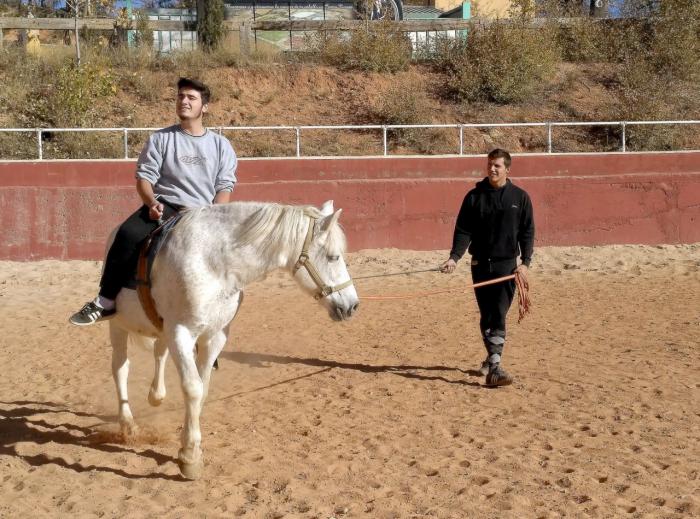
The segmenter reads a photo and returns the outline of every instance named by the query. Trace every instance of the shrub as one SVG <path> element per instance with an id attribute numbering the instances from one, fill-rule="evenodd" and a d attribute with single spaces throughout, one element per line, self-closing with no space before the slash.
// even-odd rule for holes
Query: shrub
<path id="1" fill-rule="evenodd" d="M 563 59 L 570 62 L 605 62 L 610 60 L 613 55 L 611 44 L 611 27 L 603 20 L 586 17 L 577 17 L 570 23 L 559 26 L 556 35 Z"/>
<path id="2" fill-rule="evenodd" d="M 348 35 L 340 33 L 325 33 L 311 39 L 309 46 L 310 50 L 321 62 L 345 70 L 356 70 L 393 73 L 407 69 L 411 60 L 412 49 L 410 41 L 405 34 L 393 28 L 388 24 L 375 22 L 366 24 L 365 28 L 354 31 Z"/>
<path id="3" fill-rule="evenodd" d="M 28 95 L 28 102 L 25 114 L 28 122 L 34 126 L 49 126 L 62 127 L 85 126 L 93 125 L 99 121 L 99 113 L 96 103 L 97 99 L 116 94 L 116 85 L 109 69 L 101 68 L 89 63 L 77 67 L 72 61 L 63 65 L 56 70 L 53 83 L 42 83 Z"/>
<path id="4" fill-rule="evenodd" d="M 681 119 L 687 118 L 679 98 L 683 89 L 680 83 L 670 84 L 667 78 L 656 73 L 652 60 L 642 57 L 622 64 L 618 73 L 619 89 L 618 119 L 627 121 Z M 661 126 L 629 126 L 627 132 L 627 145 L 629 149 L 640 150 L 667 150 L 676 148 L 683 132 L 682 128 L 666 125 Z M 699 100 L 695 100 L 695 109 L 697 110 Z"/>
<path id="5" fill-rule="evenodd" d="M 670 77 L 681 80 L 690 80 L 697 79 L 700 65 L 700 3 L 696 0 L 667 0 L 661 3 L 659 16 L 654 25 L 653 46 L 653 51 L 650 57 L 654 67 L 659 75 Z"/>
<path id="6" fill-rule="evenodd" d="M 423 89 L 415 85 L 395 84 L 379 92 L 377 98 L 368 104 L 367 119 L 373 124 L 402 125 L 429 123 L 431 119 L 428 101 Z"/>
<path id="7" fill-rule="evenodd" d="M 525 100 L 533 94 L 541 83 L 552 75 L 559 60 L 559 53 L 553 32 L 548 28 L 532 28 L 523 20 L 516 20 L 510 23 L 494 23 L 488 26 L 475 25 L 470 28 L 466 40 L 443 41 L 439 44 L 433 60 L 436 66 L 448 74 L 448 87 L 458 98 L 469 101 L 489 101 L 501 104 L 506 104 Z"/>
<path id="8" fill-rule="evenodd" d="M 143 10 L 137 10 L 135 14 L 135 40 L 134 42 L 137 47 L 147 47 L 149 48 L 153 46 L 153 31 L 148 24 L 148 17 Z"/>

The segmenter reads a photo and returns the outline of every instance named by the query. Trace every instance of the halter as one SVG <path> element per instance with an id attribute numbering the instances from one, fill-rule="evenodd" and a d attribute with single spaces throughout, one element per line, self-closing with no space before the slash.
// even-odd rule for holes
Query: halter
<path id="1" fill-rule="evenodd" d="M 319 300 L 354 284 L 351 279 L 339 285 L 331 286 L 324 284 L 317 270 L 309 258 L 309 247 L 313 238 L 314 228 L 315 222 L 318 218 L 305 211 L 305 215 L 309 217 L 309 225 L 301 253 L 299 258 L 295 264 L 293 270 L 293 275 L 295 275 L 301 267 L 304 267 L 318 288 L 318 290 L 314 295 L 315 300 Z"/>

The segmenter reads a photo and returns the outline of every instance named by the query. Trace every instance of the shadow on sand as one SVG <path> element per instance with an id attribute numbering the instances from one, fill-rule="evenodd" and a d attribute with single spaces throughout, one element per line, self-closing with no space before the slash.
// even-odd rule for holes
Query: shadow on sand
<path id="1" fill-rule="evenodd" d="M 477 370 L 463 370 L 459 368 L 444 366 L 389 365 L 375 365 L 356 363 L 347 363 L 311 358 L 305 358 L 245 352 L 222 352 L 219 357 L 253 367 L 266 367 L 262 363 L 285 364 L 299 364 L 324 368 L 305 377 L 336 368 L 359 371 L 365 373 L 386 373 L 412 379 L 432 381 L 440 381 L 445 383 L 484 388 L 481 384 L 463 379 L 451 380 L 442 375 L 424 374 L 418 372 L 458 372 L 465 375 L 483 377 Z"/>
<path id="2" fill-rule="evenodd" d="M 17 443 L 30 443 L 41 446 L 51 444 L 70 445 L 86 449 L 92 449 L 110 454 L 123 454 L 140 456 L 154 460 L 159 465 L 175 461 L 172 457 L 164 455 L 152 449 L 141 449 L 116 443 L 118 435 L 109 435 L 115 442 L 107 441 L 93 428 L 79 426 L 69 420 L 48 420 L 39 417 L 49 414 L 58 414 L 95 419 L 108 420 L 108 417 L 73 410 L 63 405 L 50 402 L 24 401 L 4 402 L 0 400 L 0 454 L 17 458 L 35 467 L 53 464 L 79 473 L 91 471 L 105 472 L 131 479 L 161 479 L 177 481 L 185 481 L 183 477 L 161 473 L 145 474 L 133 474 L 120 469 L 105 466 L 85 465 L 78 463 L 70 463 L 60 457 L 54 457 L 47 454 L 28 455 L 20 454 L 17 448 Z"/>

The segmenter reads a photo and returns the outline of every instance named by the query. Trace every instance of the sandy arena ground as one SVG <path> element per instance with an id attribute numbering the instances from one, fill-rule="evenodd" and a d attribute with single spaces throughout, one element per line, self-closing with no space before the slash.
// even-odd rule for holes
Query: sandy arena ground
<path id="1" fill-rule="evenodd" d="M 201 481 L 182 481 L 175 463 L 183 411 L 178 379 L 171 362 L 167 371 L 169 395 L 162 407 L 150 408 L 146 399 L 153 364 L 150 352 L 132 347 L 131 402 L 142 432 L 132 443 L 119 442 L 106 325 L 80 329 L 67 325 L 67 317 L 93 294 L 101 265 L 96 262 L 0 262 L 0 352 L 0 517 L 220 517 L 271 518 L 674 517 L 700 516 L 700 373 L 697 356 L 700 339 L 700 245 L 650 247 L 538 248 L 532 276 L 534 313 L 518 326 L 512 310 L 504 364 L 517 379 L 512 387 L 487 390 L 474 370 L 483 358 L 475 300 L 471 291 L 399 301 L 364 301 L 356 319 L 336 324 L 282 272 L 250 287 L 212 383 L 202 422 L 206 468 Z M 453 276 L 431 273 L 356 281 L 359 295 L 395 294 L 461 287 L 469 270 L 463 263 Z M 348 255 L 354 276 L 436 267 L 446 254 L 383 250 Z"/>

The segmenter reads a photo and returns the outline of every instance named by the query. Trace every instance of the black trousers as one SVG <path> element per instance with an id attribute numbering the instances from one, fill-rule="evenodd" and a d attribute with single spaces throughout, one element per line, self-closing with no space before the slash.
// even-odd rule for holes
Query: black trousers
<path id="1" fill-rule="evenodd" d="M 480 328 L 486 349 L 489 355 L 497 354 L 502 355 L 506 334 L 506 317 L 513 300 L 515 292 L 515 280 L 506 281 L 474 289 L 480 313 Z M 513 273 L 517 266 L 516 258 L 493 261 L 475 259 L 471 268 L 473 282 L 476 283 L 509 275 Z"/>
<path id="2" fill-rule="evenodd" d="M 107 255 L 100 284 L 100 290 L 99 295 L 109 299 L 115 299 L 120 290 L 127 284 L 136 271 L 140 249 L 143 243 L 150 233 L 158 227 L 159 223 L 149 218 L 149 208 L 144 205 L 129 217 L 120 227 Z M 166 220 L 177 213 L 178 209 L 164 202 L 163 220 Z"/>

